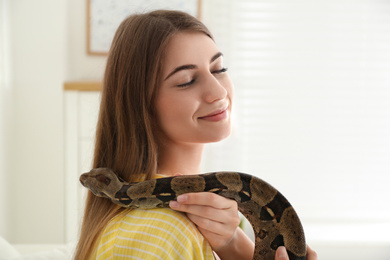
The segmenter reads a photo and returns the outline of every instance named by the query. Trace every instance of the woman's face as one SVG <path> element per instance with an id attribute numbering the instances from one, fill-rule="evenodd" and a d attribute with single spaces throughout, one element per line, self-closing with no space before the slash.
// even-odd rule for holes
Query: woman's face
<path id="1" fill-rule="evenodd" d="M 222 53 L 218 49 L 213 40 L 204 34 L 195 32 L 181 32 L 173 36 L 167 47 L 162 69 L 162 80 L 160 84 L 156 101 L 157 116 L 161 130 L 166 140 L 175 143 L 200 143 L 217 142 L 227 137 L 231 130 L 231 112 L 233 92 L 233 86 L 224 66 Z"/>

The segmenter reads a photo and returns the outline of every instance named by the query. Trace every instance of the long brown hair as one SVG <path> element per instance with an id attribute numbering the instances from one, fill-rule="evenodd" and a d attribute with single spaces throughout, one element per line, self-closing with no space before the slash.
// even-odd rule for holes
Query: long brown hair
<path id="1" fill-rule="evenodd" d="M 150 13 L 133 15 L 124 20 L 116 31 L 108 57 L 104 78 L 99 118 L 97 126 L 93 168 L 106 167 L 113 169 L 119 176 L 128 181 L 136 181 L 142 172 L 148 180 L 157 172 L 158 150 L 158 141 L 155 131 L 157 127 L 156 123 L 154 106 L 160 80 L 161 66 L 167 44 L 175 33 L 183 31 L 194 31 L 203 33 L 212 38 L 212 36 L 206 27 L 197 19 L 183 12 L 159 10 Z M 107 199 L 98 197 L 89 192 L 87 197 L 85 210 L 81 232 L 75 256 L 76 260 L 89 258 L 103 229 L 112 218 L 123 210 Z"/>

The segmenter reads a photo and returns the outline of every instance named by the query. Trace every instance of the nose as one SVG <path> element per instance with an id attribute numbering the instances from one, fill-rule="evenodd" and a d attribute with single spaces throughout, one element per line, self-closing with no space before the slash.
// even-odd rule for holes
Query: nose
<path id="1" fill-rule="evenodd" d="M 208 78 L 204 85 L 204 100 L 209 103 L 212 103 L 216 101 L 222 100 L 226 98 L 228 94 L 227 88 L 223 85 L 221 81 L 218 80 L 215 76 L 211 74 Z"/>

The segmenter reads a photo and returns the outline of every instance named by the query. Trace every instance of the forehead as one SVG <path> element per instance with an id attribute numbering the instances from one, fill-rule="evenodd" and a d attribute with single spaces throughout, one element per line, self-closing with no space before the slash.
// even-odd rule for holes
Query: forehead
<path id="1" fill-rule="evenodd" d="M 218 52 L 218 48 L 212 39 L 206 35 L 202 33 L 198 32 L 181 32 L 174 35 L 168 43 L 163 62 L 163 70 L 166 74 L 170 70 L 178 66 L 189 64 L 200 65 L 205 62 L 209 63 L 211 58 Z"/>

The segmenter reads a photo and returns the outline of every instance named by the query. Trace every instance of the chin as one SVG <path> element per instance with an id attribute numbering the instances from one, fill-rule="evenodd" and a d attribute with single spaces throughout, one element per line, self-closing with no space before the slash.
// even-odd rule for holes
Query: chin
<path id="1" fill-rule="evenodd" d="M 231 133 L 231 129 L 230 127 L 228 131 L 224 130 L 226 131 L 222 132 L 217 134 L 215 133 L 212 134 L 215 135 L 211 137 L 208 141 L 204 142 L 205 143 L 214 143 L 219 142 L 229 137 Z"/>

